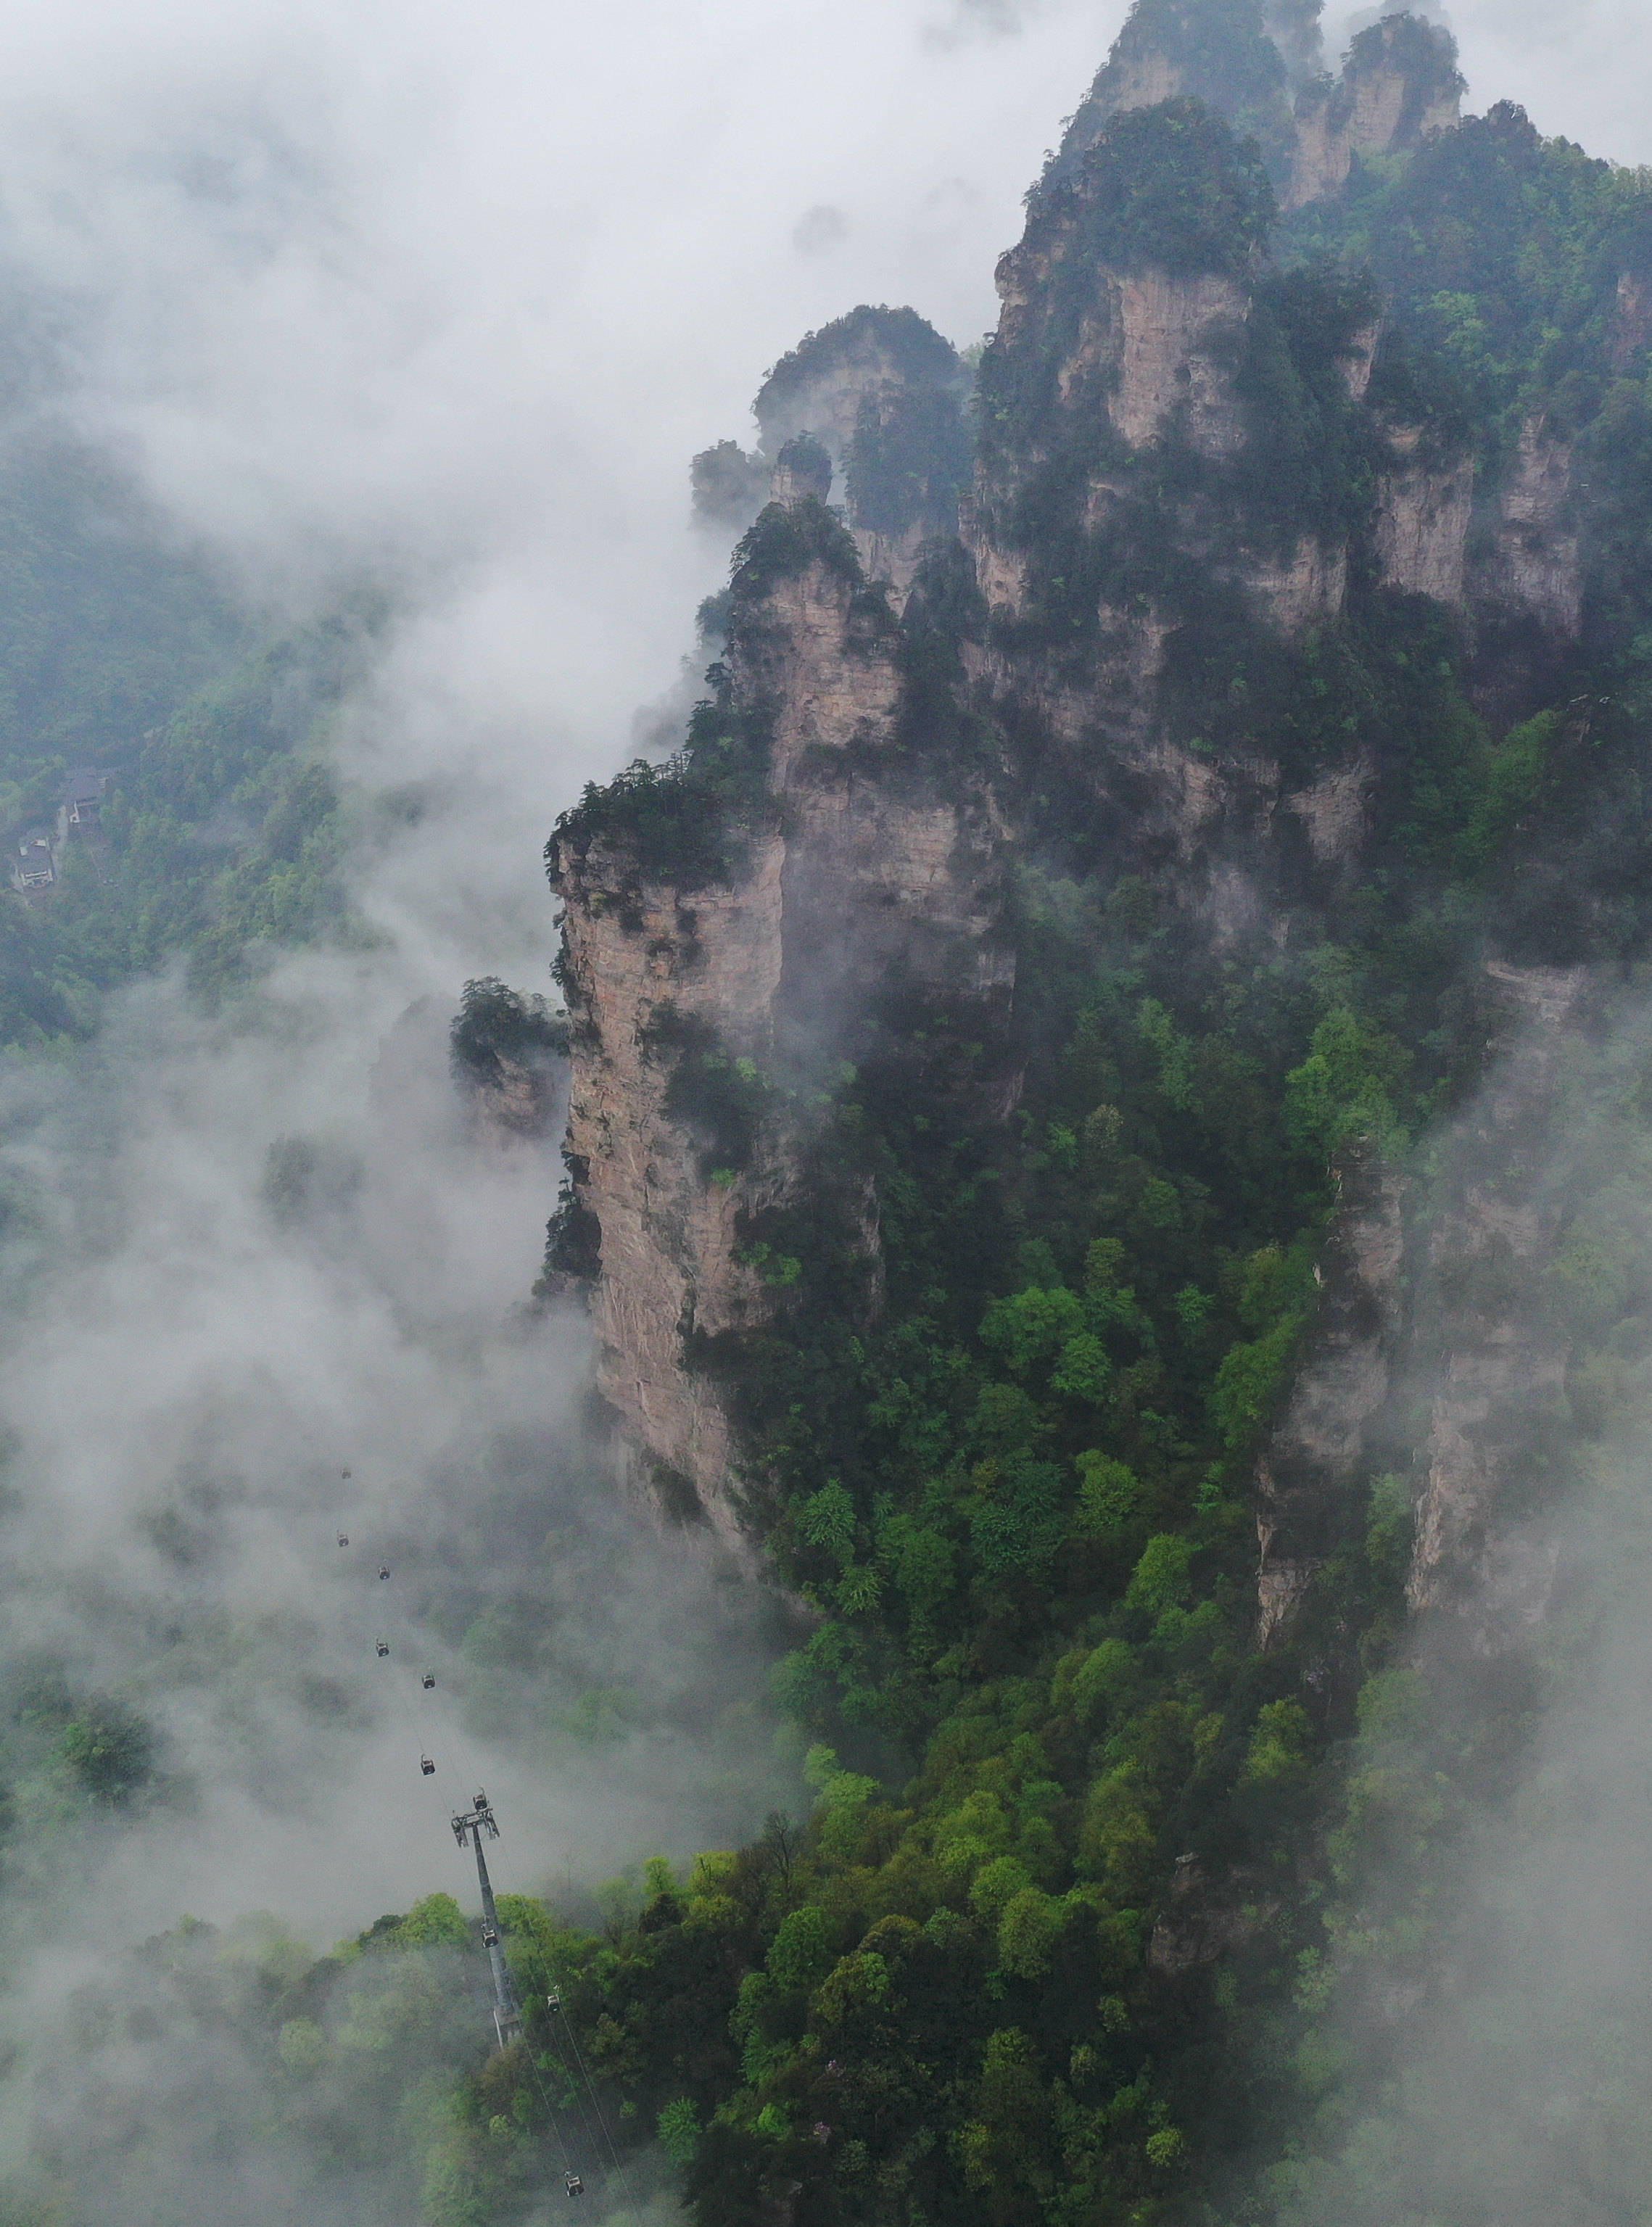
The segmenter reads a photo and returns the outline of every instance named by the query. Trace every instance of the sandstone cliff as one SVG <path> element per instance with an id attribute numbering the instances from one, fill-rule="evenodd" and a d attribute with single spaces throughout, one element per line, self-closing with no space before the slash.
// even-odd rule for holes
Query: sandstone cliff
<path id="1" fill-rule="evenodd" d="M 1297 104 L 1295 142 L 1283 206 L 1296 210 L 1342 190 L 1358 156 L 1411 150 L 1458 122 L 1464 86 L 1449 35 L 1408 15 L 1396 14 L 1369 28 L 1355 41 L 1339 81 L 1321 80 L 1307 87 Z"/>
<path id="2" fill-rule="evenodd" d="M 721 873 L 686 879 L 649 871 L 630 832 L 564 826 L 552 847 L 552 878 L 566 905 L 563 979 L 574 1023 L 569 1145 L 578 1207 L 601 1230 L 592 1308 L 599 1343 L 599 1382 L 633 1447 L 731 1537 L 739 1527 L 736 1460 L 725 1389 L 695 1363 L 705 1342 L 758 1324 L 786 1298 L 741 1237 L 752 1220 L 793 1196 L 810 1137 L 809 1087 L 853 1050 L 865 1012 L 895 972 L 998 1008 L 1010 994 L 1013 957 L 996 937 L 1000 830 L 989 799 L 950 782 L 942 792 L 903 762 L 893 627 L 861 583 L 845 536 L 808 497 L 800 502 L 842 546 L 743 596 L 730 641 L 730 713 L 760 711 L 767 734 L 761 789 L 738 854 Z M 876 1225 L 866 1206 L 864 1244 L 876 1253 Z"/>
<path id="3" fill-rule="evenodd" d="M 638 822 L 572 815 L 552 858 L 567 909 L 564 977 L 576 1026 L 569 1143 L 576 1210 L 586 1218 L 603 1388 L 641 1458 L 733 1535 L 742 1455 L 718 1343 L 781 1316 L 788 1288 L 754 1232 L 804 1195 L 820 1120 L 820 1078 L 855 1048 L 878 986 L 905 976 L 1003 1012 L 1014 965 L 998 934 L 1006 833 L 1052 790 L 1072 796 L 1113 877 L 1138 876 L 1197 923 L 1215 954 L 1292 950 L 1330 934 L 1408 773 L 1403 748 L 1374 746 L 1358 699 L 1307 741 L 1322 634 L 1391 618 L 1384 589 L 1438 605 L 1451 622 L 1430 640 L 1472 661 L 1479 633 L 1502 626 L 1566 642 L 1582 626 L 1584 565 L 1572 446 L 1534 413 L 1504 463 L 1489 465 L 1394 364 L 1374 291 L 1271 272 L 1264 254 L 1273 197 L 1247 144 L 1177 91 L 1191 65 L 1145 39 L 1144 10 L 998 271 L 1001 320 L 981 369 L 979 465 L 957 520 L 968 593 L 950 576 L 957 663 L 949 700 L 992 741 L 972 769 L 915 755 L 906 711 L 912 666 L 903 614 L 948 537 L 922 510 L 856 517 L 853 473 L 882 457 L 891 484 L 916 485 L 957 391 L 957 357 L 907 313 L 856 311 L 781 361 L 759 401 L 779 522 L 808 520 L 808 562 L 743 568 L 720 697 L 692 768 L 651 779 L 687 809 L 729 731 L 762 731 L 759 775 L 731 807 L 739 843 L 691 872 L 652 853 Z M 1404 1255 L 1398 1177 L 1355 1153 L 1343 1158 L 1315 1325 L 1257 1471 L 1262 1632 L 1275 1639 L 1359 1502 L 1400 1358 L 1410 1285 L 1484 1248 L 1497 1211 L 1477 1195 L 1449 1215 L 1426 1258 Z M 1359 151 L 1417 148 L 1453 120 L 1460 92 L 1447 41 L 1406 18 L 1357 41 L 1340 88 L 1304 93 L 1300 121 L 1335 133 L 1335 185 Z M 1483 1490 L 1472 1449 L 1499 1340 L 1462 1318 L 1436 1416 L 1412 1598 L 1428 1606 L 1470 1549 Z M 871 1187 L 841 1205 L 875 1263 L 880 1204 Z M 844 471 L 852 496 L 846 530 L 821 507 Z M 1550 1388 L 1556 1362 L 1533 1347 L 1515 1364 Z M 1193 158 L 1212 189 L 1190 203 L 1177 183 Z M 1343 493 L 1329 501 L 1323 458 L 1343 458 Z M 1223 646 L 1211 681 L 1198 646 L 1214 630 Z"/>
<path id="4" fill-rule="evenodd" d="M 1572 444 L 1554 433 L 1541 416 L 1533 415 L 1522 424 L 1517 450 L 1499 493 L 1470 584 L 1471 598 L 1483 623 L 1533 624 L 1560 641 L 1576 640 L 1584 618 L 1582 556 L 1575 496 Z"/>
<path id="5" fill-rule="evenodd" d="M 1375 555 L 1383 583 L 1403 592 L 1429 597 L 1457 610 L 1464 607 L 1468 538 L 1474 512 L 1476 468 L 1469 456 L 1438 460 L 1423 453 L 1424 431 L 1417 426 L 1388 427 L 1387 445 L 1393 463 L 1378 479 Z"/>

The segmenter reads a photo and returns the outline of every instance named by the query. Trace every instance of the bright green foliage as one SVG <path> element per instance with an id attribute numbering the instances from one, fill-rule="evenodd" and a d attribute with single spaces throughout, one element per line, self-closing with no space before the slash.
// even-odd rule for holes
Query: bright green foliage
<path id="1" fill-rule="evenodd" d="M 470 1930 L 453 1897 L 444 1893 L 434 1893 L 416 1903 L 392 1936 L 397 1946 L 412 1949 L 441 1945 L 465 1946 L 470 1937 Z"/>

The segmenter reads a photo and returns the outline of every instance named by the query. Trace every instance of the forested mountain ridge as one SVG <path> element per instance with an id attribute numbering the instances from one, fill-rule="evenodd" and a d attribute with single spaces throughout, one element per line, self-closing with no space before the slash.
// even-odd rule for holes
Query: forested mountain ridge
<path id="1" fill-rule="evenodd" d="M 337 702 L 360 673 L 383 613 L 367 595 L 311 626 L 284 629 L 242 608 L 202 553 L 182 547 L 115 462 L 59 425 L 48 408 L 0 429 L 0 854 L 6 877 L 0 911 L 0 1044 L 34 1054 L 86 1039 L 96 1027 L 103 993 L 174 960 L 188 958 L 197 986 L 215 992 L 244 974 L 249 951 L 346 928 L 341 796 L 322 748 Z M 57 825 L 67 782 L 89 775 L 98 801 L 95 835 Z M 10 871 L 31 836 L 51 845 L 53 879 L 24 895 L 13 890 Z M 26 332 L 29 303 L 10 300 L 8 316 Z"/>
<path id="2" fill-rule="evenodd" d="M 1599 1140 L 1640 1120 L 1611 1024 L 1645 962 L 1651 188 L 1498 108 L 1459 124 L 1455 57 L 1438 29 L 1400 16 L 1362 33 L 1338 80 L 1317 73 L 1312 11 L 1271 22 L 1247 0 L 1143 0 L 1030 203 L 974 392 L 975 469 L 952 533 L 934 529 L 940 458 L 864 501 L 868 443 L 890 423 L 947 424 L 945 358 L 871 309 L 808 337 L 786 376 L 820 412 L 777 426 L 775 488 L 709 620 L 726 638 L 683 754 L 587 795 L 552 838 L 574 1058 L 569 1195 L 553 1230 L 546 1288 L 591 1287 L 604 1392 L 668 1510 L 764 1551 L 817 1621 L 781 1682 L 817 1739 L 812 1824 L 657 1886 L 635 1933 L 601 1947 L 532 1922 L 520 1953 L 563 1977 L 604 2071 L 669 2136 L 704 2219 L 1068 2221 L 1314 2206 L 1351 2121 L 1332 2039 L 1340 2005 L 1426 1997 L 1447 1924 L 1430 1866 L 1463 1814 L 1447 1783 L 1497 1799 L 1519 1778 L 1518 1707 L 1490 1739 L 1464 1699 L 1489 1662 L 1508 1669 L 1569 1579 L 1545 1517 L 1625 1397 L 1641 1302 L 1630 1232 L 1598 1211 Z M 1343 2214 L 1394 2203 L 1403 2168 L 1370 2158 L 1336 2187 Z"/>
<path id="3" fill-rule="evenodd" d="M 76 1992 L 69 2046 L 22 2059 L 29 2169 L 0 2184 L 3 2227 L 288 2202 L 296 2215 L 502 2227 L 560 2210 L 571 2157 L 597 2217 L 739 2227 L 1097 2227 L 1107 2222 L 1634 2222 L 1652 2168 L 1652 1969 L 1611 1908 L 1640 1898 L 1652 1754 L 1632 1731 L 1591 1780 L 1545 1759 L 1546 1712 L 1604 1687 L 1597 1634 L 1643 1621 L 1652 1318 L 1646 735 L 1652 661 L 1652 187 L 1498 108 L 1461 122 L 1455 54 L 1437 25 L 1390 16 L 1329 73 L 1311 0 L 1142 0 L 1031 195 L 979 367 L 908 309 L 862 305 L 806 336 L 764 379 L 755 453 L 726 441 L 693 461 L 699 529 L 738 538 L 729 587 L 700 613 L 715 658 L 682 751 L 587 793 L 552 837 L 571 1076 L 568 1172 L 541 1296 L 590 1307 L 602 1388 L 631 1485 L 744 1602 L 774 1573 L 784 1772 L 807 1790 L 748 1846 L 499 1903 L 526 2032 L 494 2049 L 477 1925 L 440 1892 L 317 1958 L 271 1920 L 179 1925 Z M 73 765 L 116 769 L 99 869 L 9 904 L 8 1038 L 35 1051 L 93 1026 L 99 990 L 183 954 L 209 991 L 241 977 L 258 944 L 348 929 L 343 810 L 324 756 L 329 712 L 372 648 L 373 613 L 261 650 L 203 574 L 71 458 L 0 512 L 18 590 L 0 647 L 0 765 L 20 826 L 49 810 Z M 596 1550 L 560 1527 L 586 1476 L 558 1485 L 527 1447 L 504 1523 L 469 1453 L 443 1473 L 444 1541 L 425 1628 L 450 1651 L 457 1715 L 600 1810 L 602 1745 L 730 1761 L 762 1733 L 706 1634 L 647 1741 L 606 1684 L 564 1713 L 549 1663 L 575 1605 L 638 1649 L 637 1530 L 599 1522 Z M 101 1828 L 174 1801 L 164 1743 L 124 1704 L 41 1677 L 5 1694 L 12 1865 L 45 1815 Z M 533 1131 L 564 1024 L 489 975 L 468 985 L 452 1049 L 479 1134 Z M 151 1525 L 188 1584 L 198 1509 L 189 1478 Z M 303 1138 L 271 1157 L 264 1210 L 303 1222 Z M 1601 1777 L 1623 1788 L 1623 1863 L 1600 1862 Z M 505 1861 L 545 1869 L 552 1852 L 511 1804 Z M 603 2173 L 587 2070 L 630 2182 Z"/>

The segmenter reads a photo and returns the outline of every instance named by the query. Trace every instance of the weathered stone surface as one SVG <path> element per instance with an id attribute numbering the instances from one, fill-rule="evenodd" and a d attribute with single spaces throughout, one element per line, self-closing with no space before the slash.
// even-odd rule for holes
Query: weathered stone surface
<path id="1" fill-rule="evenodd" d="M 560 1121 L 563 1113 L 564 1087 L 560 1062 L 525 1060 L 496 1054 L 494 1072 L 472 1085 L 469 1103 L 473 1128 L 483 1140 L 500 1146 L 544 1140 Z"/>
<path id="2" fill-rule="evenodd" d="M 1290 563 L 1283 565 L 1257 565 L 1244 574 L 1244 581 L 1262 616 L 1281 633 L 1292 638 L 1340 616 L 1347 596 L 1349 560 L 1346 546 L 1330 547 L 1311 537 L 1300 542 Z"/>
<path id="3" fill-rule="evenodd" d="M 891 747 L 899 685 L 890 651 L 851 640 L 849 584 L 819 565 L 774 589 L 765 612 L 760 667 L 743 680 L 774 705 L 769 788 L 781 809 L 730 884 L 682 892 L 641 881 L 622 846 L 558 847 L 553 871 L 565 904 L 565 973 L 574 1028 L 569 1140 L 583 1203 L 601 1226 L 601 1271 L 591 1295 L 600 1388 L 641 1456 L 689 1482 L 718 1529 L 737 1537 L 732 1434 L 723 1388 L 691 1366 L 685 1340 L 754 1327 L 781 1301 L 739 1254 L 738 1223 L 793 1195 L 807 1139 L 801 1115 L 768 1121 L 749 1166 L 721 1173 L 705 1167 L 704 1140 L 667 1106 L 682 1024 L 703 1021 L 728 1053 L 764 1069 L 806 1040 L 820 1059 L 851 1036 L 864 1001 L 896 960 L 915 974 L 992 1003 L 1008 997 L 1014 961 L 995 936 L 999 829 L 990 807 L 880 780 L 846 746 Z"/>
<path id="4" fill-rule="evenodd" d="M 1505 622 L 1529 621 L 1563 640 L 1575 640 L 1581 630 L 1583 613 L 1583 563 L 1573 499 L 1573 453 L 1572 444 L 1553 434 L 1543 417 L 1527 418 L 1509 476 L 1500 495 L 1486 550 L 1475 566 L 1468 590 L 1481 616 Z"/>
<path id="5" fill-rule="evenodd" d="M 1388 440 L 1394 467 L 1379 480 L 1376 552 L 1382 582 L 1402 591 L 1430 597 L 1458 609 L 1464 607 L 1467 546 L 1474 507 L 1475 469 L 1468 457 L 1438 465 L 1419 456 L 1424 436 L 1418 427 L 1389 428 Z"/>
<path id="6" fill-rule="evenodd" d="M 1652 272 L 1624 271 L 1618 279 L 1611 337 L 1611 361 L 1614 369 L 1621 372 L 1631 369 L 1652 345 Z"/>
<path id="7" fill-rule="evenodd" d="M 868 580 L 883 583 L 889 589 L 892 609 L 903 609 L 917 567 L 920 552 L 927 534 L 921 523 L 899 534 L 883 534 L 864 527 L 852 528 L 853 537 Z"/>
<path id="8" fill-rule="evenodd" d="M 786 441 L 807 431 L 824 443 L 839 467 L 846 458 L 864 405 L 881 415 L 918 387 L 934 387 L 934 380 L 915 380 L 911 369 L 872 320 L 861 318 L 832 329 L 830 344 L 807 374 L 777 391 L 770 381 L 758 398 L 756 408 L 765 452 L 776 456 Z M 966 377 L 960 362 L 947 384 L 961 395 L 966 389 Z"/>
<path id="9" fill-rule="evenodd" d="M 1341 192 L 1358 156 L 1413 148 L 1459 122 L 1462 92 L 1443 50 L 1436 54 L 1425 78 L 1406 67 L 1399 52 L 1402 33 L 1396 18 L 1381 23 L 1376 38 L 1356 48 L 1339 83 L 1319 82 L 1306 88 L 1298 102 L 1291 177 L 1282 197 L 1285 208 L 1293 211 Z"/>
<path id="10" fill-rule="evenodd" d="M 1356 863 L 1368 830 L 1370 801 L 1377 780 L 1377 768 L 1369 757 L 1362 755 L 1349 764 L 1330 770 L 1306 788 L 1288 794 L 1283 800 L 1284 807 L 1303 822 L 1313 862 L 1320 867 L 1350 866 Z"/>
<path id="11" fill-rule="evenodd" d="M 1230 456 L 1244 445 L 1247 430 L 1243 411 L 1234 392 L 1240 335 L 1249 316 L 1249 297 L 1235 280 L 1216 275 L 1182 276 L 1151 270 L 1116 281 L 1119 377 L 1108 405 L 1113 426 L 1132 446 L 1141 447 L 1160 437 L 1174 417 L 1197 454 L 1212 458 Z M 1062 392 L 1069 391 L 1083 353 L 1062 373 Z"/>

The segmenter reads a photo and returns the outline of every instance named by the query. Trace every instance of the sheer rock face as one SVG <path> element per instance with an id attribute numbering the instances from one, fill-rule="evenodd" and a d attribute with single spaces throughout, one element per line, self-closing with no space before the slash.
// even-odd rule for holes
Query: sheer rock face
<path id="1" fill-rule="evenodd" d="M 1508 622 L 1534 622 L 1547 633 L 1568 641 L 1578 638 L 1583 622 L 1583 564 L 1573 502 L 1573 454 L 1572 444 L 1553 435 L 1541 417 L 1526 420 L 1510 475 L 1498 499 L 1484 550 L 1474 569 L 1470 592 L 1477 613 L 1487 621 Z"/>
<path id="2" fill-rule="evenodd" d="M 1076 418 L 1100 408 L 1125 442 L 1139 450 L 1176 427 L 1206 459 L 1230 458 L 1244 446 L 1247 421 L 1234 389 L 1243 329 L 1250 314 L 1248 294 L 1236 280 L 1220 274 L 1180 274 L 1156 269 L 1121 273 L 1098 267 L 1091 297 L 1056 373 L 1057 406 L 1063 415 Z M 1043 344 L 1050 309 L 1048 280 L 1067 243 L 1059 236 L 1052 241 L 1024 242 L 1001 258 L 996 278 L 1001 301 L 999 344 L 1029 350 Z"/>
<path id="3" fill-rule="evenodd" d="M 883 534 L 862 526 L 851 529 L 866 577 L 871 581 L 882 583 L 889 591 L 892 608 L 898 612 L 903 610 L 917 569 L 921 550 L 928 534 L 921 523 L 898 534 Z"/>
<path id="4" fill-rule="evenodd" d="M 1108 311 L 1112 313 L 1116 285 L 1117 384 L 1107 405 L 1113 427 L 1132 447 L 1141 448 L 1162 435 L 1174 418 L 1197 454 L 1209 459 L 1230 457 L 1244 446 L 1247 426 L 1234 390 L 1238 337 L 1249 314 L 1248 297 L 1234 280 L 1218 275 L 1181 277 L 1153 270 L 1122 277 L 1108 287 Z M 1064 396 L 1096 360 L 1082 350 L 1060 374 Z M 1113 316 L 1107 316 L 1105 346 L 1113 351 Z"/>
<path id="5" fill-rule="evenodd" d="M 946 391 L 963 395 L 968 379 L 960 359 L 944 368 L 941 361 L 948 352 L 936 336 L 937 362 L 932 369 L 919 374 L 873 319 L 845 320 L 809 352 L 809 361 L 800 374 L 782 380 L 772 373 L 755 405 L 765 452 L 776 456 L 786 442 L 807 431 L 824 443 L 839 468 L 846 458 L 864 406 L 882 416 L 902 399 L 915 393 Z"/>
<path id="6" fill-rule="evenodd" d="M 491 1145 L 504 1147 L 526 1142 L 542 1142 L 559 1124 L 564 1112 L 561 1063 L 520 1058 L 496 1054 L 494 1072 L 471 1087 L 469 1109 L 475 1132 Z"/>
<path id="7" fill-rule="evenodd" d="M 668 1008 L 685 1017 L 705 1017 L 742 1056 L 766 1050 L 779 973 L 783 845 L 771 838 L 758 843 L 739 890 L 697 890 L 690 905 L 665 886 L 635 890 L 629 859 L 603 846 L 559 858 L 558 886 L 566 905 L 564 961 L 571 1011 L 576 1014 L 568 1143 L 584 1204 L 600 1223 L 602 1270 L 591 1293 L 601 1390 L 620 1416 L 627 1438 L 653 1460 L 692 1482 L 719 1527 L 731 1531 L 720 1483 L 729 1470 L 730 1436 L 727 1413 L 713 1390 L 683 1366 L 683 1332 L 690 1323 L 712 1333 L 760 1314 L 765 1293 L 756 1275 L 736 1264 L 736 1215 L 784 1184 L 785 1170 L 773 1164 L 746 1174 L 737 1191 L 713 1185 L 700 1168 L 701 1140 L 665 1110 L 672 1062 L 650 1047 L 649 1026 Z"/>
<path id="8" fill-rule="evenodd" d="M 1384 584 L 1470 612 L 1481 624 L 1530 624 L 1561 640 L 1576 640 L 1583 618 L 1583 561 L 1573 501 L 1573 463 L 1571 444 L 1553 436 L 1540 417 L 1525 423 L 1516 453 L 1499 488 L 1486 490 L 1477 508 L 1477 474 L 1472 458 L 1436 461 L 1421 453 L 1424 436 L 1417 426 L 1389 426 L 1387 432 L 1394 467 L 1379 480 L 1376 550 Z"/>
<path id="9" fill-rule="evenodd" d="M 1379 478 L 1376 553 L 1382 582 L 1401 591 L 1429 597 L 1457 609 L 1464 609 L 1468 539 L 1474 514 L 1475 468 L 1470 457 L 1437 463 L 1419 455 L 1425 437 L 1418 427 L 1389 427 L 1388 440 L 1394 467 Z"/>
<path id="10" fill-rule="evenodd" d="M 1316 539 L 1304 539 L 1288 564 L 1255 565 L 1247 575 L 1246 583 L 1261 616 L 1281 634 L 1293 638 L 1341 615 L 1347 597 L 1349 559 L 1346 546 L 1329 547 Z"/>
<path id="11" fill-rule="evenodd" d="M 1012 954 L 995 940 L 1000 829 L 988 800 L 942 798 L 920 781 L 882 779 L 847 747 L 892 748 L 899 684 L 888 642 L 869 644 L 852 622 L 852 586 L 818 563 L 771 590 L 737 686 L 772 706 L 771 825 L 753 833 L 745 858 L 725 884 L 684 891 L 642 877 L 623 842 L 558 843 L 552 874 L 566 907 L 564 970 L 574 1028 L 569 1144 L 581 1202 L 601 1226 L 601 1269 L 592 1292 L 601 1388 L 642 1458 L 686 1479 L 717 1528 L 737 1537 L 731 1424 L 721 1386 L 692 1367 L 686 1339 L 757 1327 L 783 1299 L 741 1255 L 742 1220 L 794 1196 L 807 1143 L 806 1118 L 776 1101 L 746 1166 L 725 1171 L 708 1166 L 709 1141 L 668 1099 L 686 1031 L 699 1022 L 727 1057 L 795 1075 L 852 1050 L 863 1008 L 896 960 L 917 977 L 1001 1006 L 1011 986 Z"/>
<path id="12" fill-rule="evenodd" d="M 1297 106 L 1295 149 L 1282 205 L 1291 212 L 1336 194 L 1346 184 L 1356 156 L 1409 150 L 1459 122 L 1462 92 L 1445 37 L 1407 55 L 1402 46 L 1406 18 L 1390 17 L 1355 46 L 1339 83 L 1314 85 L 1305 90 Z"/>
<path id="13" fill-rule="evenodd" d="M 1183 442 L 1219 490 L 1253 435 L 1250 412 L 1238 389 L 1252 301 L 1248 284 L 1227 273 L 1095 269 L 1077 278 L 1074 240 L 1081 218 L 1070 205 L 1036 218 L 1025 240 L 1001 260 L 997 278 L 1003 307 L 995 348 L 1007 365 L 1049 363 L 1045 404 L 1035 424 L 986 459 L 961 529 L 985 603 L 1003 619 L 1029 616 L 1035 552 L 1019 545 L 1016 516 L 1021 494 L 1071 442 L 1081 449 L 1098 417 L 1114 435 L 1114 458 L 1081 481 L 1076 525 L 1094 535 L 1129 517 L 1138 462 L 1163 440 Z M 1303 819 L 1314 865 L 1333 872 L 1356 857 L 1365 833 L 1371 768 L 1331 768 L 1311 793 L 1284 796 L 1278 764 L 1264 754 L 1249 763 L 1218 762 L 1166 732 L 1161 695 L 1174 615 L 1144 597 L 1122 608 L 1101 607 L 1095 654 L 1082 664 L 1035 649 L 973 652 L 969 669 L 997 699 L 1034 718 L 1095 788 L 1132 869 L 1168 878 L 1225 942 L 1266 909 L 1253 865 L 1270 851 L 1283 812 Z M 1224 585 L 1239 590 L 1262 621 L 1289 639 L 1338 616 L 1347 599 L 1349 548 L 1305 536 L 1289 554 L 1210 552 L 1197 495 L 1171 529 Z M 1362 398 L 1378 335 L 1369 328 L 1355 335 L 1345 369 L 1352 392 Z"/>

